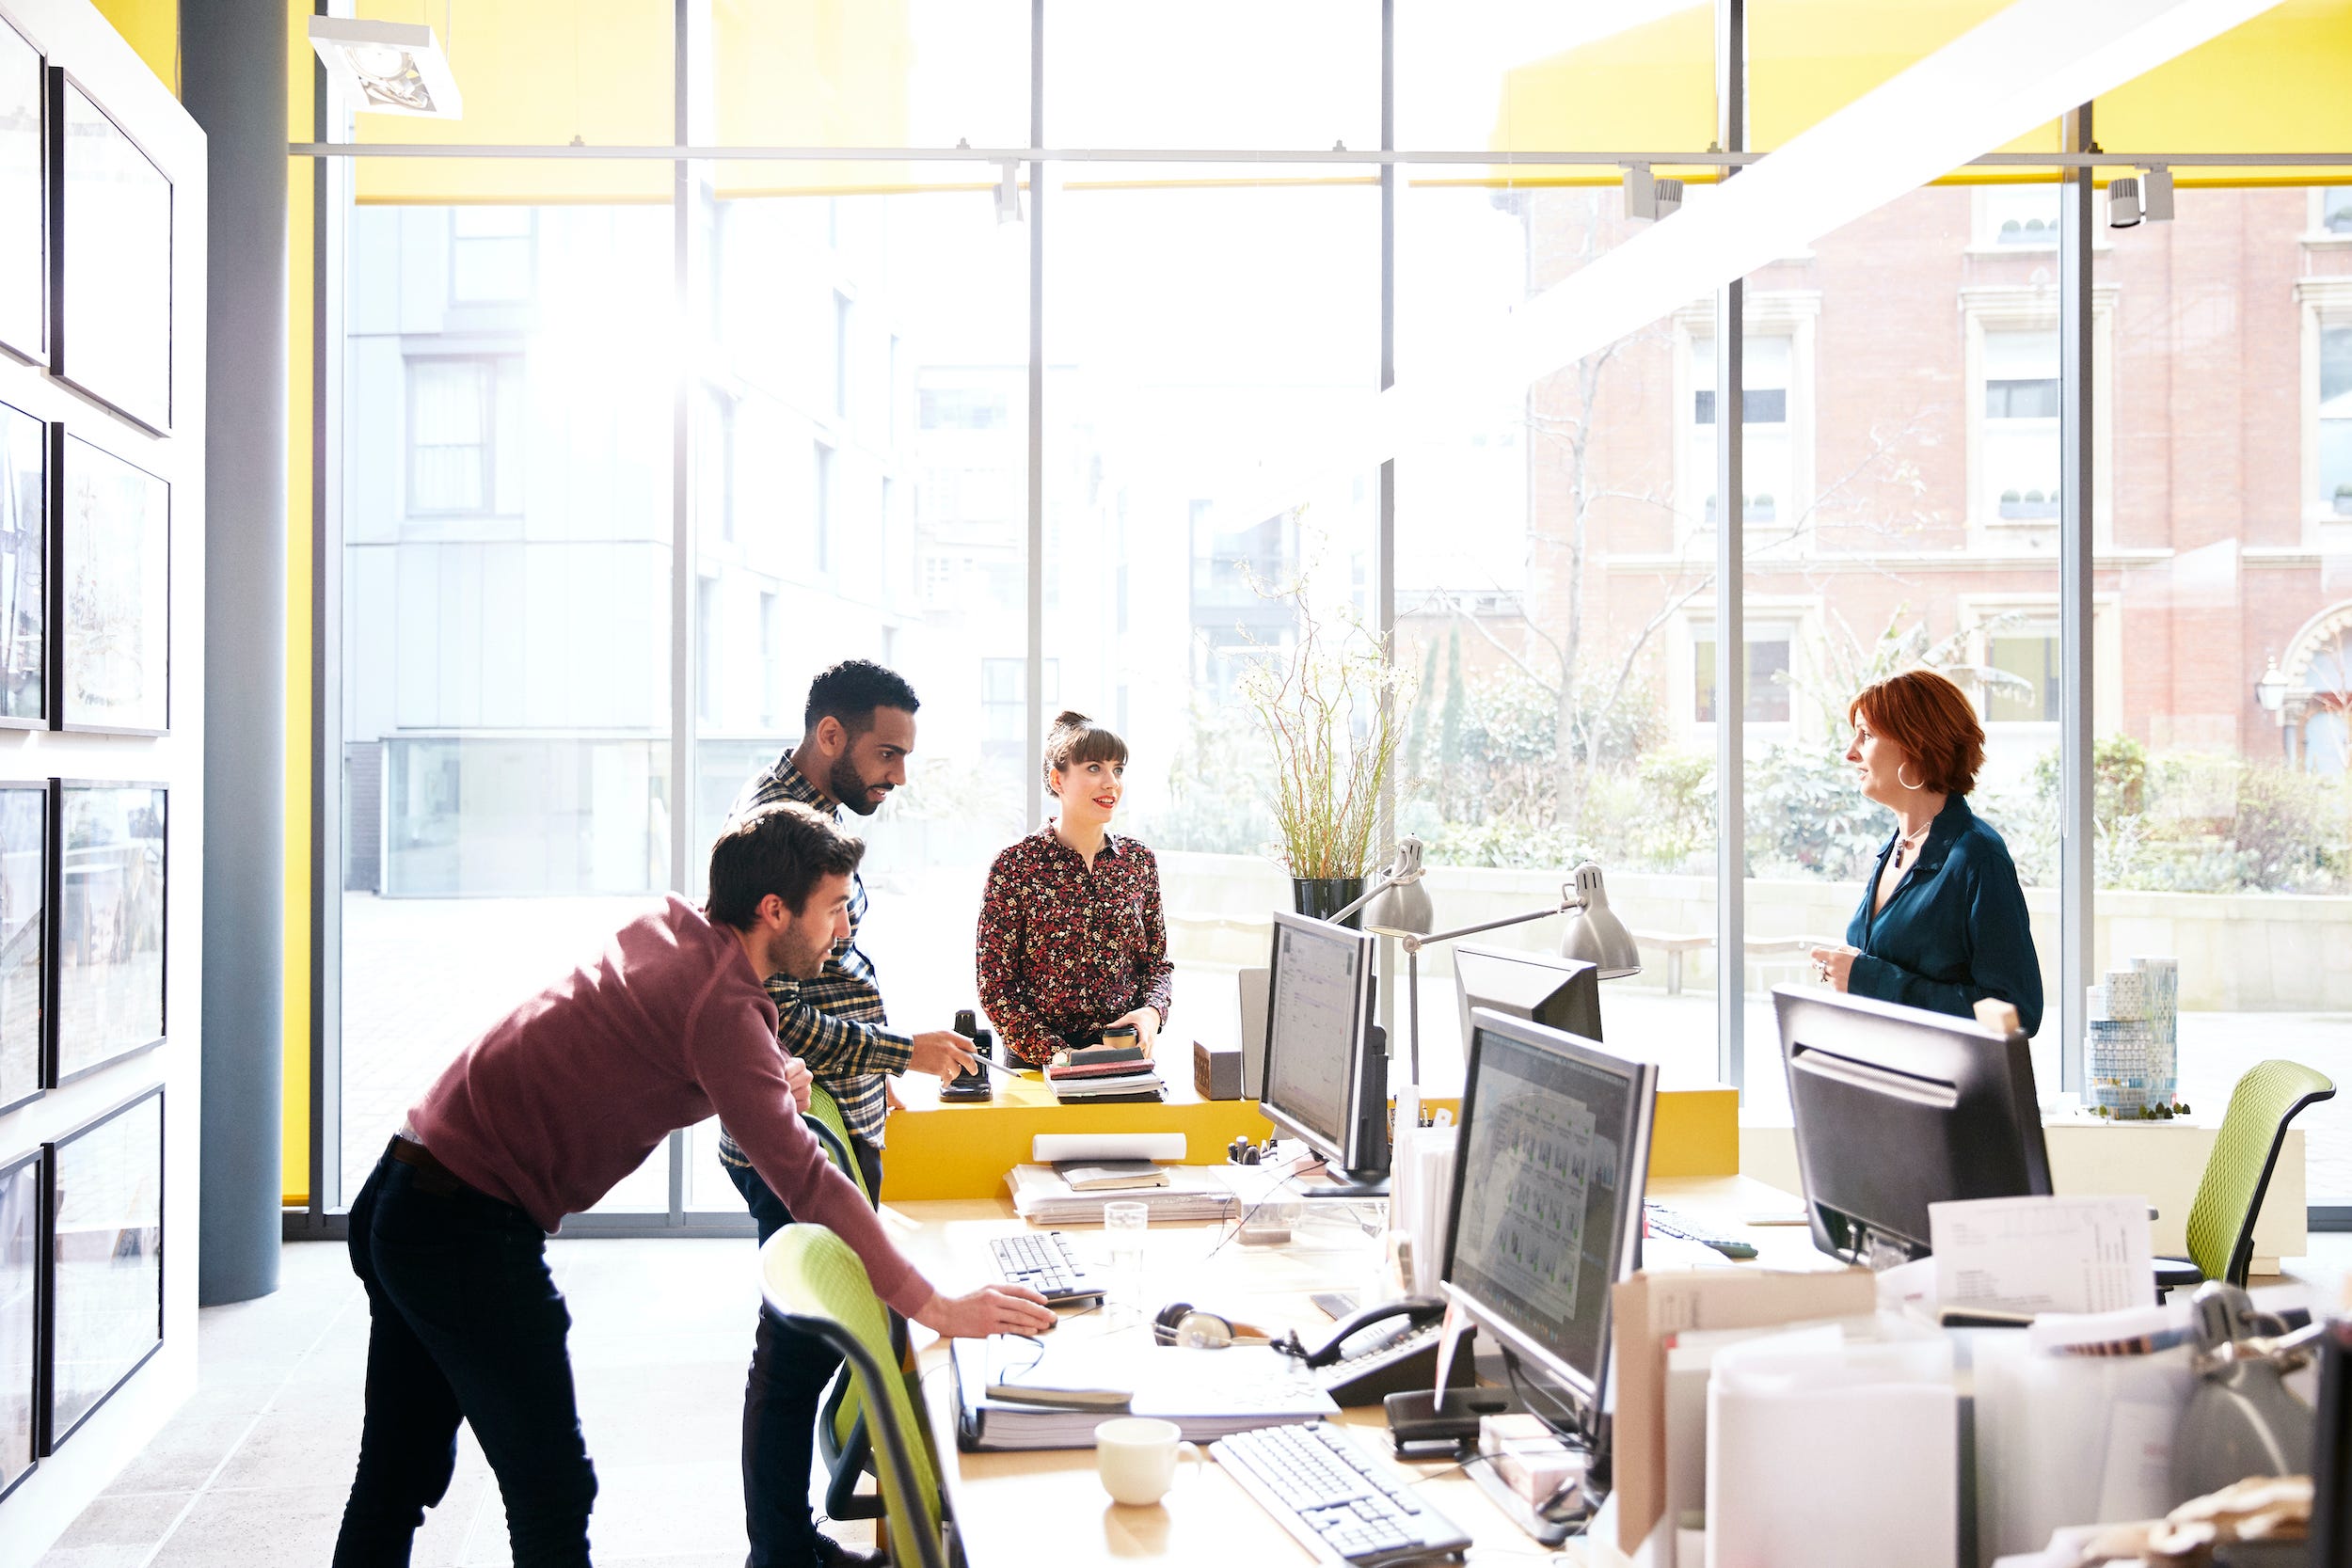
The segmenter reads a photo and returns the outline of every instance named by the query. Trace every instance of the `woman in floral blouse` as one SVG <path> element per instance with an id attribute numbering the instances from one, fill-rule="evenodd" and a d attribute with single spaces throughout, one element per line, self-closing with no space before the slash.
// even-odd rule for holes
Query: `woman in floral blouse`
<path id="1" fill-rule="evenodd" d="M 988 877 L 978 926 L 977 962 L 980 1003 L 1009 1049 L 1024 1062 L 1041 1066 L 1064 1045 L 1087 1045 L 1108 1027 L 1132 1025 L 1148 1053 L 1168 1012 L 1172 977 L 1155 859 L 1142 844 L 1106 830 L 1122 794 L 1127 748 L 1118 736 L 1074 712 L 1063 712 L 1047 739 L 1044 761 L 1046 786 L 1059 803 L 1057 819 L 999 853 Z"/>

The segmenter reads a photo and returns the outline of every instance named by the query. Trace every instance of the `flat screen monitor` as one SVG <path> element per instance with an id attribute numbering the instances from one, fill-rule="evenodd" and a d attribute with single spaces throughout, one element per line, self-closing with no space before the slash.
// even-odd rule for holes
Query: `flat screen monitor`
<path id="1" fill-rule="evenodd" d="M 1373 1023 L 1375 934 L 1277 911 L 1272 940 L 1262 1109 L 1279 1130 L 1302 1141 L 1340 1170 L 1342 1185 L 1356 1193 L 1383 1190 L 1389 1167 L 1385 1038 Z"/>
<path id="2" fill-rule="evenodd" d="M 1469 1040 L 1472 1009 L 1483 1006 L 1511 1017 L 1527 1019 L 1594 1042 L 1602 1040 L 1597 966 L 1591 963 L 1529 951 L 1456 945 L 1454 955 L 1464 1041 Z"/>
<path id="3" fill-rule="evenodd" d="M 1443 1275 L 1444 1292 L 1567 1406 L 1567 1418 L 1599 1451 L 1611 1330 L 1611 1288 L 1635 1269 L 1656 1091 L 1656 1066 L 1613 1055 L 1590 1040 L 1481 1007 L 1473 1010 Z"/>
<path id="4" fill-rule="evenodd" d="M 2049 1195 L 2052 1189 L 2027 1040 L 2022 1032 L 2003 1034 L 1972 1020 L 1847 994 L 1778 988 L 1774 993 L 1804 1199 L 1814 1241 L 1823 1252 L 1877 1268 L 1929 1255 L 1929 1205 L 1941 1201 Z"/>

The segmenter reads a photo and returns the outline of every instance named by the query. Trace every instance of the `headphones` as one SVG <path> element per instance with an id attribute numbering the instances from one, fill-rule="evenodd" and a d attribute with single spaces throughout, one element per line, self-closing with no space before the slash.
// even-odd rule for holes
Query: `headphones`
<path id="1" fill-rule="evenodd" d="M 1163 1307 L 1152 1318 L 1153 1341 L 1162 1346 L 1196 1349 L 1220 1349 L 1239 1345 L 1272 1345 L 1283 1350 L 1296 1343 L 1295 1334 L 1278 1338 L 1263 1327 L 1236 1322 L 1217 1314 L 1196 1308 L 1190 1302 L 1177 1301 Z"/>

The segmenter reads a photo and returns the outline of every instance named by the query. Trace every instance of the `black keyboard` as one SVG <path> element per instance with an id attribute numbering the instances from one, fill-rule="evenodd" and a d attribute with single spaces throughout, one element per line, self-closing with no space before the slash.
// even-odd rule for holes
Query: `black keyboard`
<path id="1" fill-rule="evenodd" d="M 1647 1233 L 1689 1241 L 1708 1247 L 1728 1258 L 1736 1259 L 1754 1259 L 1757 1255 L 1757 1249 L 1750 1243 L 1725 1238 L 1707 1231 L 1690 1218 L 1661 1205 L 1651 1203 L 1645 1206 Z"/>
<path id="2" fill-rule="evenodd" d="M 1056 1306 L 1101 1299 L 1105 1285 L 1078 1260 L 1062 1231 L 1038 1233 L 1023 1233 L 993 1240 L 991 1245 L 995 1267 L 1008 1282 L 1032 1287 Z"/>
<path id="3" fill-rule="evenodd" d="M 1235 1433 L 1213 1444 L 1211 1451 L 1224 1470 L 1321 1561 L 1373 1568 L 1438 1560 L 1458 1560 L 1471 1538 L 1415 1493 L 1416 1475 L 1386 1459 L 1375 1457 L 1332 1425 L 1315 1423 L 1266 1427 Z"/>

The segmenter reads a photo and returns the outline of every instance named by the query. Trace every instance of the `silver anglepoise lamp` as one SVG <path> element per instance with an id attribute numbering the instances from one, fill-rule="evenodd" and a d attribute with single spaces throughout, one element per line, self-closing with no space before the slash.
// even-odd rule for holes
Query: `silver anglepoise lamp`
<path id="1" fill-rule="evenodd" d="M 1408 1085 L 1417 1092 L 1419 1082 L 1418 954 L 1425 946 L 1565 912 L 1572 915 L 1558 950 L 1564 958 L 1593 963 L 1603 980 L 1639 974 L 1638 946 L 1608 904 L 1601 866 L 1589 861 L 1577 867 L 1556 905 L 1447 931 L 1432 932 L 1433 910 L 1423 880 L 1422 843 L 1408 836 L 1399 841 L 1391 865 L 1379 873 L 1374 888 L 1332 917 L 1339 922 L 1359 910 L 1367 911 L 1366 928 L 1398 936 L 1407 958 Z"/>

